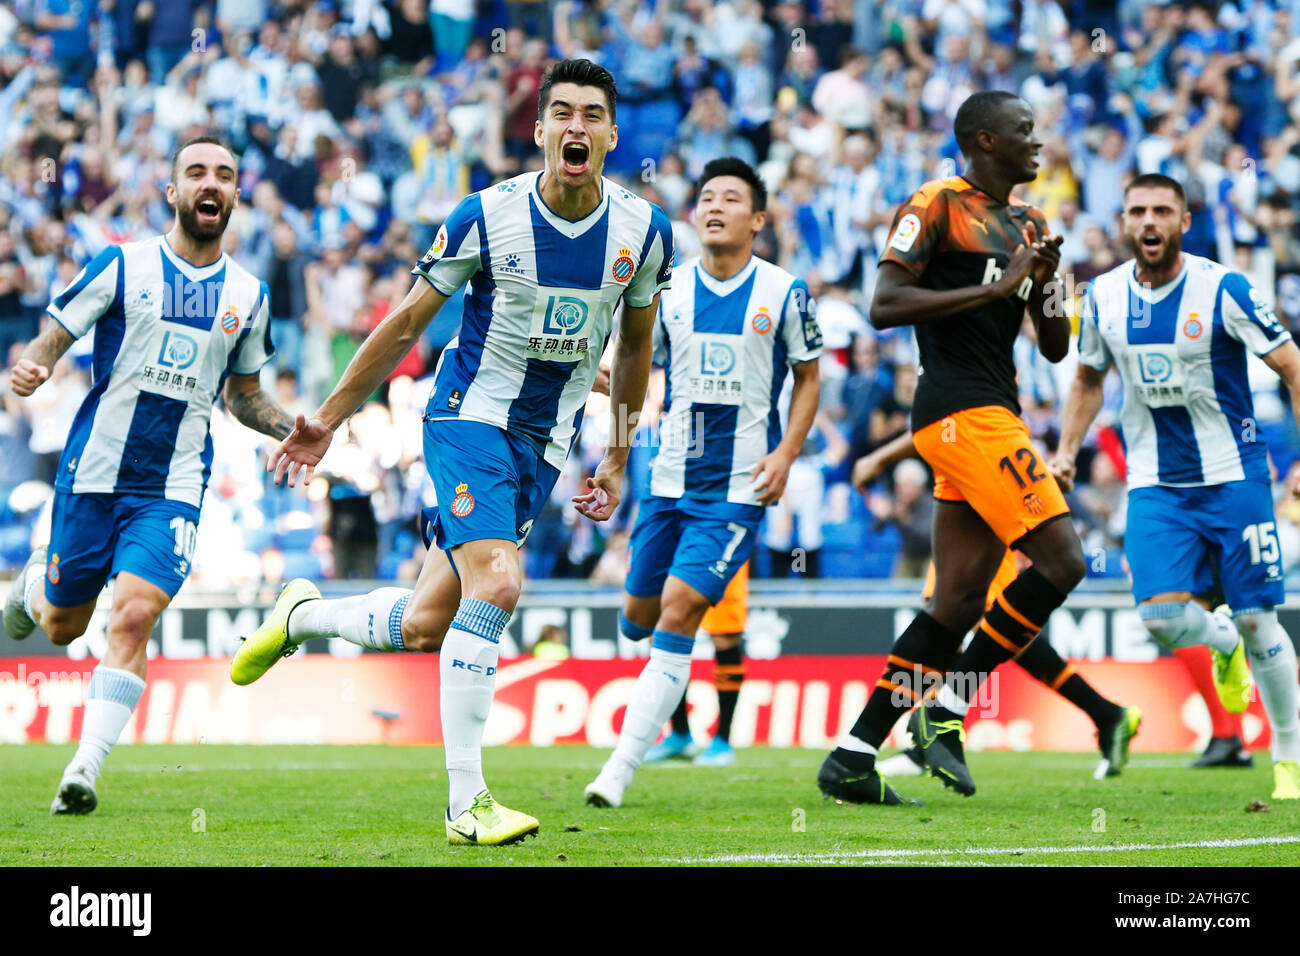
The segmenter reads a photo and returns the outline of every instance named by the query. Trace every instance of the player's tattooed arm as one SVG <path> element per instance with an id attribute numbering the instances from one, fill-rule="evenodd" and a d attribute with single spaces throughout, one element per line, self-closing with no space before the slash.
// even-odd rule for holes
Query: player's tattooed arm
<path id="1" fill-rule="evenodd" d="M 71 333 L 58 321 L 49 321 L 45 329 L 27 345 L 19 361 L 15 364 L 10 377 L 11 387 L 15 394 L 24 397 L 29 396 L 48 378 L 54 366 L 75 340 Z"/>
<path id="2" fill-rule="evenodd" d="M 238 422 L 254 430 L 274 438 L 282 439 L 288 436 L 294 427 L 294 419 L 267 393 L 261 389 L 258 375 L 232 375 L 227 379 L 224 396 L 227 407 Z"/>

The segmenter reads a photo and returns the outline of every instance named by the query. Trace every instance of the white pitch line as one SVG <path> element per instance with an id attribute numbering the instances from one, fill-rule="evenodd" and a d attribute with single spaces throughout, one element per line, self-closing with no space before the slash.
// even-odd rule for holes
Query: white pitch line
<path id="1" fill-rule="evenodd" d="M 855 860 L 899 859 L 906 858 L 1027 855 L 1083 853 L 1118 853 L 1154 850 L 1172 850 L 1194 848 L 1229 848 L 1300 843 L 1300 836 L 1279 836 L 1228 840 L 1193 841 L 1167 844 L 1130 844 L 1095 846 L 1089 845 L 1022 847 L 1007 847 L 935 849 L 876 849 L 818 854 L 742 854 L 674 859 L 668 862 L 687 864 L 718 863 L 794 863 L 845 862 Z"/>

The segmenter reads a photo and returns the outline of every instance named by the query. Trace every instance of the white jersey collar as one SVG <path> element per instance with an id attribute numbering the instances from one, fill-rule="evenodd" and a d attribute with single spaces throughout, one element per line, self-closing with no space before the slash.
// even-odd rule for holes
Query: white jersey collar
<path id="1" fill-rule="evenodd" d="M 752 255 L 745 266 L 736 274 L 725 280 L 720 280 L 708 273 L 702 266 L 702 259 L 696 259 L 694 271 L 706 288 L 716 296 L 725 297 L 740 287 L 757 268 L 757 258 Z"/>
<path id="2" fill-rule="evenodd" d="M 183 258 L 172 249 L 165 235 L 160 235 L 157 241 L 163 252 L 181 272 L 191 279 L 198 280 L 209 278 L 214 275 L 225 266 L 227 257 L 224 252 L 211 264 L 204 266 L 198 266 Z"/>
<path id="3" fill-rule="evenodd" d="M 544 171 L 532 178 L 529 189 L 543 218 L 554 228 L 569 238 L 576 238 L 586 233 L 602 216 L 609 205 L 610 185 L 602 176 L 600 181 L 602 196 L 600 202 L 591 213 L 579 220 L 569 220 L 559 215 L 549 207 L 540 193 L 539 185 Z"/>

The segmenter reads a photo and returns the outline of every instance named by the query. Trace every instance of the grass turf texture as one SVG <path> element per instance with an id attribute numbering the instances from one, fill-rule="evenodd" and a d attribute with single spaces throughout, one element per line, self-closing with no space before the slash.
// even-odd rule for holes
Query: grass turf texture
<path id="1" fill-rule="evenodd" d="M 99 786 L 100 808 L 88 817 L 52 817 L 47 809 L 72 746 L 0 746 L 0 865 L 661 865 L 681 863 L 809 864 L 1300 865 L 1300 804 L 1270 800 L 1273 779 L 1267 755 L 1257 753 L 1255 770 L 1186 771 L 1186 754 L 1138 754 L 1119 779 L 1093 781 L 1093 755 L 1049 753 L 975 753 L 969 761 L 980 792 L 964 799 L 928 777 L 894 780 L 900 792 L 928 801 L 925 808 L 861 806 L 824 801 L 814 783 L 823 752 L 758 748 L 741 751 L 731 768 L 696 768 L 678 762 L 642 768 L 618 811 L 585 807 L 582 792 L 609 752 L 586 747 L 492 748 L 485 755 L 486 778 L 502 802 L 540 818 L 541 835 L 511 848 L 450 847 L 444 833 L 445 778 L 441 748 L 359 747 L 122 746 L 110 756 Z M 1259 841 L 1252 845 L 1171 847 L 1208 841 Z M 1256 799 L 1270 809 L 1246 809 Z"/>

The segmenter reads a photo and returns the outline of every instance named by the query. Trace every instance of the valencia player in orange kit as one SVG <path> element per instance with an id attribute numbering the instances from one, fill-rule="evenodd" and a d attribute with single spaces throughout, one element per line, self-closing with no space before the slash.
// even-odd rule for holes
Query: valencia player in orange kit
<path id="1" fill-rule="evenodd" d="M 937 579 L 935 594 L 895 643 L 884 672 L 857 721 L 822 764 L 817 781 L 824 794 L 857 803 L 905 803 L 875 771 L 876 751 L 903 712 L 921 703 L 927 689 L 938 685 L 938 692 L 915 711 L 909 726 L 934 776 L 967 796 L 976 788 L 964 761 L 962 720 L 984 677 L 1027 647 L 1085 573 L 1084 558 L 1063 494 L 1033 445 L 1019 407 L 1012 348 L 1027 309 L 1036 328 L 1040 352 L 1054 363 L 1068 352 L 1070 329 L 1055 274 L 1061 239 L 1050 236 L 1042 212 L 1010 195 L 1015 185 L 1035 179 L 1040 146 L 1029 105 L 1013 94 L 989 90 L 969 96 L 955 115 L 954 132 L 967 164 L 963 176 L 928 182 L 897 212 L 879 271 L 870 318 L 876 328 L 914 325 L 922 367 L 911 417 L 915 446 L 934 471 L 936 507 L 932 533 Z M 985 596 L 1008 546 L 1023 553 L 1033 563 L 1010 582 L 986 613 Z M 964 635 L 978 624 L 976 634 L 958 658 Z"/>

